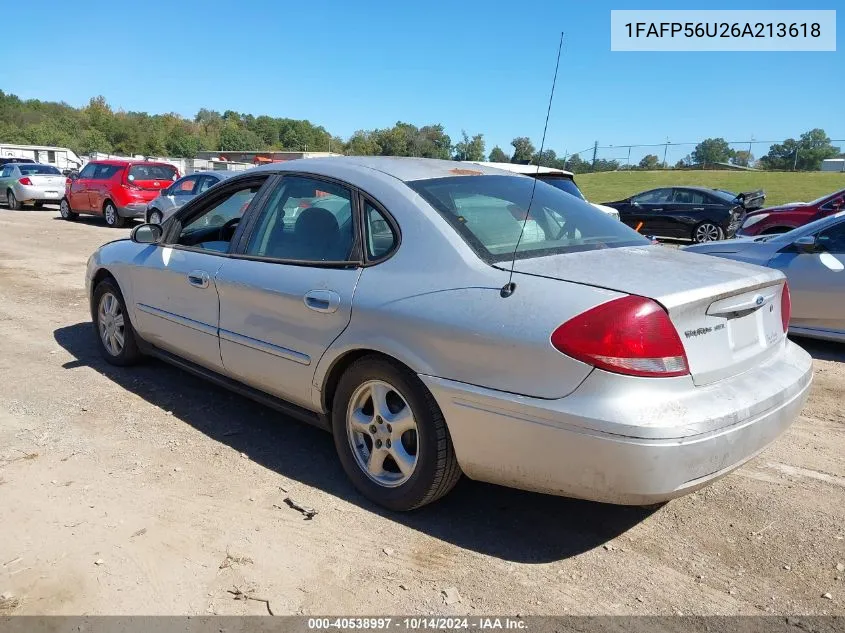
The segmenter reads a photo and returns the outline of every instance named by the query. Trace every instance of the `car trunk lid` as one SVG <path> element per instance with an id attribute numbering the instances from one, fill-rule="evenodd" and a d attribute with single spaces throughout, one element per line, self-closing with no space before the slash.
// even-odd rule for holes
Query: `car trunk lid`
<path id="1" fill-rule="evenodd" d="M 665 308 L 684 346 L 693 380 L 696 385 L 705 385 L 743 372 L 776 353 L 785 336 L 781 318 L 781 297 L 784 276 L 778 271 L 710 256 L 683 252 L 665 246 L 643 246 L 607 249 L 517 260 L 514 266 L 515 272 L 574 282 L 653 299 Z"/>
<path id="2" fill-rule="evenodd" d="M 62 191 L 65 189 L 66 177 L 60 174 L 32 174 L 24 176 L 24 177 L 29 179 L 34 187 L 44 190 Z"/>

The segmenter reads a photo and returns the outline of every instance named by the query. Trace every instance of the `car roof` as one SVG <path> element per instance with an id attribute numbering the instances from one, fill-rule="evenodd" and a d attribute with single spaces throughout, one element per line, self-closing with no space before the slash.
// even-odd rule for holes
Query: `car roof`
<path id="1" fill-rule="evenodd" d="M 484 166 L 492 167 L 506 171 L 532 176 L 536 174 L 553 175 L 557 175 L 573 177 L 575 173 L 568 171 L 549 167 L 526 164 L 494 162 L 476 161 L 472 161 L 472 163 Z"/>
<path id="2" fill-rule="evenodd" d="M 177 168 L 169 163 L 158 161 L 138 160 L 116 159 L 97 159 L 89 161 L 87 164 L 98 164 L 120 166 L 129 166 L 141 164 L 148 164 L 165 165 L 170 166 L 175 169 Z"/>
<path id="3" fill-rule="evenodd" d="M 182 177 L 183 179 L 188 177 L 195 176 L 213 176 L 218 177 L 221 179 L 227 178 L 242 172 L 233 171 L 227 170 L 206 170 L 202 171 L 197 171 L 187 174 Z"/>
<path id="4" fill-rule="evenodd" d="M 372 170 L 386 174 L 404 182 L 448 177 L 478 175 L 504 175 L 503 170 L 481 164 L 439 159 L 404 157 L 374 156 L 338 156 L 329 157 L 306 158 L 258 166 L 240 173 L 295 171 L 308 171 L 312 169 L 320 173 L 331 171 L 332 166 L 341 166 L 359 171 Z"/>

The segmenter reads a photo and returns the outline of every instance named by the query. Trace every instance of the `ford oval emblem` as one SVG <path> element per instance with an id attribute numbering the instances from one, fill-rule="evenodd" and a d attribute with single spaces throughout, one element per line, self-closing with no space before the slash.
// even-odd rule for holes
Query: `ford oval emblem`
<path id="1" fill-rule="evenodd" d="M 755 298 L 755 303 L 757 307 L 762 306 L 765 300 L 763 296 L 759 295 Z"/>

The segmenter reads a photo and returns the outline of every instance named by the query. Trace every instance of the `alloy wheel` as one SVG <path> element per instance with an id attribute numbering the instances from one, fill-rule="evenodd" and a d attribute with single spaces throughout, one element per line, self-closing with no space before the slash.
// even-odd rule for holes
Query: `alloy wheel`
<path id="1" fill-rule="evenodd" d="M 397 487 L 407 482 L 414 473 L 418 460 L 419 445 L 416 420 L 407 399 L 392 385 L 380 380 L 370 380 L 360 385 L 350 398 L 346 418 L 347 436 L 357 465 L 373 482 L 385 487 Z"/>
<path id="2" fill-rule="evenodd" d="M 713 241 L 717 241 L 721 239 L 721 230 L 717 225 L 710 223 L 704 223 L 699 226 L 696 229 L 694 237 L 696 242 L 700 243 Z"/>
<path id="3" fill-rule="evenodd" d="M 116 223 L 116 210 L 114 206 L 110 203 L 105 206 L 104 212 L 106 223 L 111 226 L 114 226 Z"/>
<path id="4" fill-rule="evenodd" d="M 105 292 L 100 299 L 98 307 L 98 328 L 102 342 L 109 354 L 116 357 L 122 352 L 125 344 L 125 320 L 120 302 L 115 295 L 110 292 Z"/>
<path id="5" fill-rule="evenodd" d="M 63 199 L 60 204 L 60 214 L 63 219 L 69 219 L 69 206 L 67 201 Z"/>

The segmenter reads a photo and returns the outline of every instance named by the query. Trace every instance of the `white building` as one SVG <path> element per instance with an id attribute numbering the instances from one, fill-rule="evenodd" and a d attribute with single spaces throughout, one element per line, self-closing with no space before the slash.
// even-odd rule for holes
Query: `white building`
<path id="1" fill-rule="evenodd" d="M 31 159 L 39 163 L 52 165 L 61 170 L 74 169 L 80 169 L 83 164 L 83 160 L 72 151 L 66 148 L 60 147 L 45 146 L 23 145 L 0 143 L 0 157 L 26 158 Z"/>
<path id="2" fill-rule="evenodd" d="M 182 176 L 187 175 L 200 171 L 212 171 L 216 170 L 231 171 L 242 171 L 251 168 L 254 164 L 215 159 L 160 157 L 138 155 L 130 156 L 125 156 L 96 152 L 84 158 L 86 163 L 90 160 L 148 160 L 170 164 L 177 168 Z"/>
<path id="3" fill-rule="evenodd" d="M 834 158 L 830 159 L 823 159 L 821 167 L 821 171 L 845 172 L 845 158 Z"/>

